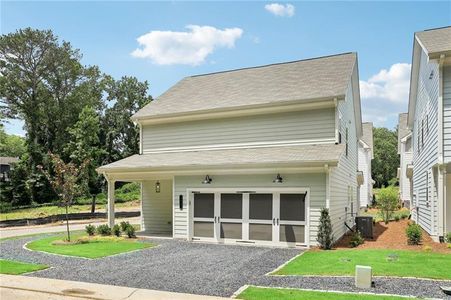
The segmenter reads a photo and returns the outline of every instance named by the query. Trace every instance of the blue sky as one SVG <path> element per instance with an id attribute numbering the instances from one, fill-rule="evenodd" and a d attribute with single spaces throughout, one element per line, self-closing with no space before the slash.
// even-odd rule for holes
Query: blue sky
<path id="1" fill-rule="evenodd" d="M 300 59 L 353 51 L 358 52 L 361 87 L 363 120 L 374 122 L 376 126 L 394 127 L 397 122 L 397 114 L 407 110 L 408 84 L 414 31 L 451 25 L 451 2 L 276 2 L 135 2 L 119 2 L 115 1 L 91 2 L 86 1 L 76 2 L 11 2 L 1 0 L 1 33 L 5 34 L 26 27 L 52 30 L 61 38 L 70 42 L 83 53 L 83 64 L 99 65 L 101 70 L 118 78 L 125 75 L 137 77 L 150 83 L 150 93 L 156 97 L 182 78 L 189 75 Z M 14 121 L 5 126 L 8 133 L 24 134 L 21 122 Z M 267 6 L 274 3 L 279 5 Z"/>

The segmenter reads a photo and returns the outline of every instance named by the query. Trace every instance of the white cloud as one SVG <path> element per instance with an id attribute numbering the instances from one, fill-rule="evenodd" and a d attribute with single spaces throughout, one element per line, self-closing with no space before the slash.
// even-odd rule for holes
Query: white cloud
<path id="1" fill-rule="evenodd" d="M 372 76 L 366 81 L 360 80 L 360 89 L 362 104 L 362 115 L 364 121 L 370 121 L 374 122 L 376 126 L 385 126 L 392 128 L 396 125 L 398 113 L 407 112 L 407 108 L 410 82 L 410 73 L 411 65 L 406 63 L 397 63 L 392 65 L 389 69 L 382 69 L 376 74 Z"/>
<path id="2" fill-rule="evenodd" d="M 285 4 L 285 5 L 277 3 L 273 3 L 271 4 L 266 4 L 264 8 L 269 12 L 277 16 L 286 17 L 292 17 L 295 13 L 295 7 L 291 4 Z"/>
<path id="3" fill-rule="evenodd" d="M 144 58 L 148 58 L 153 62 L 160 65 L 185 64 L 186 65 L 198 65 L 204 62 L 208 55 L 212 54 L 214 50 L 221 47 L 232 48 L 235 46 L 235 41 L 242 36 L 243 30 L 239 28 L 226 28 L 223 30 L 210 26 L 187 25 L 187 31 L 178 32 L 176 31 L 152 31 L 137 38 L 137 40 L 141 47 L 136 49 L 131 53 L 133 57 Z"/>

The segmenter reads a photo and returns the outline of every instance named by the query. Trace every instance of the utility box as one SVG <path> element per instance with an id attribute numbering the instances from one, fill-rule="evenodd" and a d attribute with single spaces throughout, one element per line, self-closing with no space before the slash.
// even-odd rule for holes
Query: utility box
<path id="1" fill-rule="evenodd" d="M 355 286 L 359 288 L 371 288 L 372 284 L 372 269 L 370 266 L 366 266 L 356 265 L 355 272 Z"/>
<path id="2" fill-rule="evenodd" d="M 362 237 L 367 238 L 373 238 L 373 218 L 370 216 L 357 216 L 355 219 L 356 225 L 356 229 L 361 233 Z"/>

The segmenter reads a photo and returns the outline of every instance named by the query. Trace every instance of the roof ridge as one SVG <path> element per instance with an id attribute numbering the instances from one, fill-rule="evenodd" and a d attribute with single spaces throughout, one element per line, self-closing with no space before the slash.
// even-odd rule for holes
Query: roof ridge
<path id="1" fill-rule="evenodd" d="M 189 78 L 205 76 L 217 74 L 233 72 L 251 69 L 255 69 L 268 67 L 277 65 L 281 65 L 295 63 L 314 60 L 321 59 L 329 58 L 332 57 L 348 55 L 353 54 L 357 54 L 357 52 L 356 52 L 350 51 L 352 52 L 344 52 L 342 53 L 309 58 L 290 61 L 274 63 L 263 65 L 249 67 L 245 67 L 227 70 L 213 72 L 200 74 L 192 75 L 186 77 L 184 78 Z"/>
<path id="2" fill-rule="evenodd" d="M 451 25 L 447 26 L 446 26 L 434 28 L 426 29 L 422 31 L 418 31 L 421 32 L 425 32 L 430 31 L 443 29 L 447 28 L 451 28 Z"/>

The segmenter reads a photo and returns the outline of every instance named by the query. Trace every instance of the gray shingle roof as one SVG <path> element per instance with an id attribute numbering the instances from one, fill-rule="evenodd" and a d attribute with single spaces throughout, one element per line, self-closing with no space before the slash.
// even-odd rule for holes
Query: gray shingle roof
<path id="1" fill-rule="evenodd" d="M 408 128 L 408 113 L 401 113 L 399 114 L 398 125 L 398 154 L 400 150 L 401 140 L 401 139 L 408 135 L 410 132 L 410 130 Z"/>
<path id="2" fill-rule="evenodd" d="M 373 151 L 373 123 L 371 122 L 365 122 L 367 123 L 362 123 L 362 141 L 365 142 Z"/>
<path id="3" fill-rule="evenodd" d="M 344 148 L 343 144 L 320 144 L 316 145 L 285 146 L 235 149 L 169 152 L 138 155 L 134 155 L 118 161 L 98 168 L 97 172 L 120 172 L 125 171 L 148 170 L 154 171 L 163 170 L 177 170 L 201 167 L 223 167 L 227 165 L 240 165 L 244 166 L 251 165 L 279 165 L 287 164 L 291 166 L 298 164 L 320 165 L 327 163 L 338 162 L 340 156 L 343 152 Z"/>
<path id="4" fill-rule="evenodd" d="M 451 26 L 447 27 L 427 30 L 426 31 L 416 32 L 415 35 L 423 46 L 430 56 L 434 54 L 443 53 L 451 51 Z"/>
<path id="5" fill-rule="evenodd" d="M 337 55 L 269 65 L 187 77 L 180 81 L 156 99 L 135 114 L 132 119 L 150 118 L 158 116 L 224 109 L 234 109 L 247 106 L 260 105 L 269 105 L 275 103 L 294 101 L 311 101 L 340 96 L 344 96 L 357 58 L 356 52 Z"/>
<path id="6" fill-rule="evenodd" d="M 0 164 L 8 164 L 15 163 L 19 161 L 19 158 L 15 157 L 0 157 Z"/>

